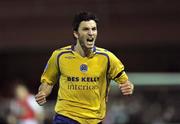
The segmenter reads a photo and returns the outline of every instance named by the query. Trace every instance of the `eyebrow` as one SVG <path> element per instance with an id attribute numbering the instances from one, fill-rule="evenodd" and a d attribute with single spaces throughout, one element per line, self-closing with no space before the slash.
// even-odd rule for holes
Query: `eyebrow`
<path id="1" fill-rule="evenodd" d="M 87 27 L 82 27 L 83 30 L 92 29 L 97 29 L 97 27 L 95 26 L 91 28 Z"/>

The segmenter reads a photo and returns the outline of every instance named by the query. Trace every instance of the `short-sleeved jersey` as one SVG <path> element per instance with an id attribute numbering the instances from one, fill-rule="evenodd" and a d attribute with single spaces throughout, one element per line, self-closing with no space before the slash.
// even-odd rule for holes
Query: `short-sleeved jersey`
<path id="1" fill-rule="evenodd" d="M 123 83 L 124 81 L 129 80 L 124 70 L 124 67 L 120 60 L 112 53 L 102 48 L 94 47 L 93 52 L 90 57 L 82 57 L 81 55 L 74 51 L 74 45 L 68 46 L 54 51 L 48 62 L 44 71 L 41 78 L 41 83 L 47 83 L 53 86 L 57 82 L 59 82 L 59 87 L 56 105 L 55 106 L 55 112 L 73 119 L 76 120 L 82 124 L 95 124 L 103 120 L 105 116 L 106 110 L 106 100 L 109 89 L 110 80 L 114 80 L 119 83 Z"/>

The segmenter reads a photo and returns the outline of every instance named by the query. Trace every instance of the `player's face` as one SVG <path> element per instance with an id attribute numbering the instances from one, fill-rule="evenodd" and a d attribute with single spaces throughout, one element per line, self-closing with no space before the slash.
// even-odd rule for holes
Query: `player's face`
<path id="1" fill-rule="evenodd" d="M 82 21 L 79 26 L 78 31 L 76 31 L 75 30 L 74 35 L 77 39 L 77 42 L 78 40 L 82 48 L 87 49 L 92 49 L 94 46 L 97 35 L 97 26 L 95 21 L 94 20 L 90 20 L 88 21 Z"/>

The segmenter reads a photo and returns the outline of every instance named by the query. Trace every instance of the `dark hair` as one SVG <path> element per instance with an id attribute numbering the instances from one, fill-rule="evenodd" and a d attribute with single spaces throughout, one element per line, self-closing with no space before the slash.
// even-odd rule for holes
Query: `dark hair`
<path id="1" fill-rule="evenodd" d="M 82 21 L 86 21 L 93 20 L 96 22 L 98 28 L 98 17 L 97 19 L 96 15 L 92 14 L 94 13 L 84 11 L 82 12 L 80 12 L 75 15 L 73 22 L 73 30 L 76 31 L 78 30 L 79 25 Z"/>

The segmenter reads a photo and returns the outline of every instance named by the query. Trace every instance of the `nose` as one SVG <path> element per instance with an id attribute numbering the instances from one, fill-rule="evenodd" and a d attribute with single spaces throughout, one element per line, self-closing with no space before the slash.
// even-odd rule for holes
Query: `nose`
<path id="1" fill-rule="evenodd" d="M 93 35 L 93 30 L 90 29 L 88 32 L 88 35 L 91 35 L 89 36 Z"/>

